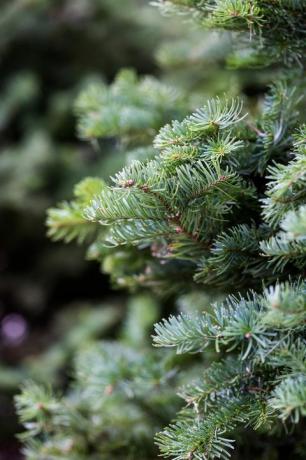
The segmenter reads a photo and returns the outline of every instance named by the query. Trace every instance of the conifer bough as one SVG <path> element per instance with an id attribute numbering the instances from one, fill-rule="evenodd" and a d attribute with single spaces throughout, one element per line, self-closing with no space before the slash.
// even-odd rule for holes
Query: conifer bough
<path id="1" fill-rule="evenodd" d="M 240 33 L 235 39 L 237 48 L 235 53 L 229 59 L 229 63 L 234 66 L 255 66 L 268 65 L 282 60 L 288 65 L 302 65 L 305 60 L 305 30 L 306 8 L 304 0 L 198 0 L 158 0 L 151 3 L 158 6 L 164 14 L 180 14 L 184 16 L 193 18 L 200 26 L 211 29 L 231 31 L 235 34 Z"/>
<path id="2" fill-rule="evenodd" d="M 76 200 L 65 207 L 65 217 L 55 210 L 49 212 L 49 232 L 55 238 L 86 238 L 88 231 L 74 230 L 73 216 L 77 208 L 86 229 L 90 230 L 92 244 L 88 253 L 102 262 L 118 285 L 150 287 L 168 293 L 187 291 L 196 285 L 203 291 L 216 295 L 232 293 L 225 301 L 202 306 L 202 313 L 173 316 L 155 325 L 154 345 L 174 349 L 179 353 L 203 353 L 205 365 L 196 380 L 191 379 L 178 391 L 186 404 L 175 420 L 156 437 L 162 456 L 179 460 L 228 460 L 237 438 L 240 458 L 248 458 L 243 453 L 249 439 L 252 446 L 262 439 L 261 458 L 277 458 L 283 446 L 290 447 L 290 459 L 304 458 L 306 453 L 303 431 L 306 408 L 306 291 L 305 286 L 306 246 L 306 131 L 303 93 L 305 86 L 304 71 L 287 70 L 271 86 L 255 113 L 248 116 L 242 99 L 212 98 L 187 117 L 188 103 L 182 99 L 177 119 L 157 131 L 159 122 L 149 116 L 141 121 L 152 123 L 153 132 L 137 122 L 140 112 L 136 81 L 130 82 L 135 92 L 123 99 L 134 98 L 130 111 L 136 118 L 120 118 L 122 102 L 114 92 L 111 98 L 101 98 L 101 116 L 96 118 L 92 137 L 101 140 L 109 132 L 128 154 L 126 166 L 112 178 L 113 185 L 87 179 L 85 197 L 77 192 Z M 174 10 L 192 15 L 207 26 L 238 31 L 244 45 L 244 30 L 248 35 L 248 47 L 255 50 L 249 65 L 284 61 L 291 66 L 297 61 L 302 65 L 305 45 L 305 3 L 297 1 L 243 1 L 238 0 L 202 1 L 157 1 L 165 12 Z M 85 104 L 82 110 L 82 127 L 91 121 L 91 106 Z M 160 94 L 160 86 L 151 86 L 151 101 Z M 110 101 L 116 102 L 108 113 L 103 107 Z M 157 106 L 151 103 L 144 110 L 154 111 Z M 147 148 L 154 134 L 153 150 Z M 105 131 L 107 113 L 111 114 Z M 250 430 L 259 432 L 254 439 Z"/>

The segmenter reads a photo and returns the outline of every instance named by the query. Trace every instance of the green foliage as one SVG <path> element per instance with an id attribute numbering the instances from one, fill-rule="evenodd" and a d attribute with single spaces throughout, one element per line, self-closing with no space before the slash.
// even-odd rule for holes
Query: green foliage
<path id="1" fill-rule="evenodd" d="M 75 305 L 75 317 L 67 310 L 68 324 L 58 312 L 84 297 L 99 296 L 109 291 L 106 279 L 98 280 L 90 266 L 84 262 L 82 249 L 71 246 L 54 245 L 45 238 L 45 217 L 46 209 L 70 197 L 73 184 L 88 175 L 107 177 L 121 166 L 122 162 L 113 144 L 105 142 L 99 152 L 76 138 L 73 105 L 77 94 L 87 81 L 97 80 L 96 74 L 104 81 L 111 81 L 122 66 L 131 65 L 140 73 L 156 72 L 153 53 L 165 32 L 154 19 L 159 16 L 141 0 L 125 0 L 123 9 L 118 1 L 101 0 L 3 0 L 1 4 L 0 31 L 0 59 L 1 81 L 0 135 L 1 139 L 0 166 L 1 276 L 0 290 L 1 350 L 0 365 L 1 369 L 2 409 L 0 416 L 0 457 L 14 457 L 16 443 L 13 432 L 17 430 L 17 421 L 12 409 L 12 397 L 21 380 L 29 376 L 38 381 L 63 382 L 63 375 L 69 371 L 72 351 L 76 351 L 77 344 L 69 345 L 70 334 L 77 333 L 76 319 L 83 334 L 89 327 L 87 315 L 80 316 Z M 77 197 L 79 207 L 64 205 L 59 213 L 66 223 L 57 227 L 57 232 L 69 239 L 75 236 L 70 221 L 78 225 L 78 237 L 82 239 L 92 233 L 91 226 L 82 220 L 81 202 L 86 204 L 82 197 Z M 25 332 L 20 341 L 7 340 L 1 325 L 16 312 L 25 325 Z M 93 310 L 92 319 L 102 332 L 102 313 L 98 314 Z M 57 222 L 57 212 L 51 213 L 55 226 Z M 62 323 L 66 325 L 66 332 L 62 331 Z"/>
<path id="2" fill-rule="evenodd" d="M 181 121 L 175 121 L 161 129 L 153 142 L 157 153 L 154 159 L 146 161 L 134 160 L 113 178 L 114 185 L 104 187 L 83 210 L 85 218 L 94 225 L 102 224 L 94 257 L 100 260 L 106 255 L 103 245 L 115 256 L 117 251 L 130 252 L 133 246 L 139 248 L 139 264 L 134 275 L 139 278 L 139 269 L 145 276 L 148 265 L 155 270 L 150 261 L 156 258 L 165 263 L 162 268 L 164 273 L 176 271 L 178 278 L 183 269 L 187 280 L 203 283 L 211 288 L 215 286 L 229 291 L 233 285 L 243 287 L 258 286 L 264 279 L 268 282 L 285 275 L 284 268 L 287 262 L 278 263 L 279 259 L 286 261 L 290 260 L 289 256 L 284 255 L 276 248 L 286 239 L 272 236 L 274 225 L 286 212 L 300 204 L 295 195 L 284 206 L 278 197 L 281 192 L 278 170 L 284 175 L 284 194 L 291 180 L 298 191 L 303 189 L 303 158 L 304 140 L 303 127 L 292 144 L 292 136 L 297 125 L 297 115 L 292 115 L 292 106 L 296 112 L 301 97 L 293 97 L 294 90 L 287 88 L 286 82 L 273 86 L 255 120 L 246 120 L 246 114 L 242 115 L 242 104 L 240 100 L 212 99 L 207 101 L 206 105 Z M 282 140 L 266 141 L 282 119 Z M 264 211 L 260 219 L 261 205 L 259 198 L 264 183 L 268 183 Z M 271 167 L 271 160 L 282 155 L 282 162 Z M 291 239 L 289 246 L 294 258 L 296 243 Z M 271 270 L 265 261 L 267 256 L 276 269 Z M 53 222 L 49 220 L 50 232 L 55 231 Z M 303 257 L 303 241 L 299 241 L 300 250 Z M 284 92 L 288 92 L 292 97 L 283 97 Z M 291 157 L 295 147 L 295 158 Z M 261 179 L 261 175 L 267 175 L 266 179 Z M 301 177 L 297 182 L 295 174 Z M 273 194 L 275 184 L 276 199 Z M 271 170 L 275 171 L 271 178 Z"/>
<path id="3" fill-rule="evenodd" d="M 69 242 L 75 238 L 81 243 L 95 231 L 95 227 L 90 224 L 83 216 L 83 211 L 84 207 L 88 206 L 93 198 L 103 190 L 106 186 L 103 181 L 99 179 L 89 178 L 84 180 L 76 186 L 74 191 L 75 199 L 71 204 L 66 202 L 63 203 L 59 208 L 49 209 L 48 212 L 47 224 L 50 230 L 48 236 L 55 240 L 62 240 Z"/>
<path id="4" fill-rule="evenodd" d="M 138 78 L 134 72 L 129 70 L 122 70 L 109 87 L 102 83 L 91 83 L 81 94 L 76 104 L 76 110 L 79 116 L 79 131 L 80 135 L 103 147 L 106 138 L 111 138 L 110 142 L 115 142 L 115 150 L 123 163 L 124 158 L 133 170 L 141 160 L 155 157 L 156 151 L 152 146 L 152 139 L 162 125 L 174 117 L 181 118 L 187 112 L 188 102 L 181 92 L 151 77 Z M 97 224 L 86 217 L 87 210 L 94 199 L 99 200 L 103 189 L 105 194 L 109 194 L 109 186 L 103 186 L 100 193 L 96 191 L 85 199 L 78 197 L 70 203 L 65 203 L 58 208 L 54 208 L 49 211 L 47 223 L 49 230 L 49 235 L 56 240 L 63 239 L 70 241 L 75 238 L 81 242 L 88 237 L 91 242 L 88 252 L 88 257 L 102 262 L 103 270 L 111 274 L 115 283 L 121 287 L 126 286 L 132 287 L 144 282 L 143 277 L 147 277 L 147 283 L 164 284 L 163 277 L 163 271 L 158 266 L 154 267 L 155 276 L 153 281 L 147 265 L 148 261 L 152 265 L 148 251 L 135 261 L 135 255 L 132 248 L 116 250 L 104 245 L 105 235 L 108 231 L 108 223 L 101 215 L 99 219 L 103 226 Z M 125 268 L 122 272 L 122 260 L 129 261 Z M 118 177 L 117 181 L 124 181 L 123 177 Z M 110 215 L 113 210 L 109 209 Z"/>
<path id="5" fill-rule="evenodd" d="M 105 145 L 100 153 L 86 146 L 76 138 L 74 125 L 73 106 L 76 94 L 87 81 L 97 80 L 93 75 L 98 74 L 102 80 L 111 80 L 122 66 L 129 64 L 141 72 L 153 71 L 155 67 L 153 53 L 163 32 L 155 19 L 154 12 L 148 17 L 148 8 L 143 1 L 127 0 L 123 9 L 110 0 L 93 0 L 90 4 L 85 0 L 41 0 L 4 0 L 1 4 L 0 58 L 1 80 L 0 90 L 1 98 L 0 121 L 1 148 L 0 161 L 0 202 L 1 236 L 6 272 L 2 277 L 0 295 L 5 298 L 5 310 L 16 310 L 40 316 L 50 305 L 49 297 L 56 299 L 59 271 L 69 276 L 69 263 L 75 277 L 82 269 L 84 277 L 84 265 L 80 261 L 80 252 L 71 247 L 53 246 L 52 250 L 45 236 L 45 212 L 47 208 L 70 197 L 72 185 L 85 176 L 103 174 L 107 177 L 122 164 L 113 145 Z M 35 290 L 35 295 L 24 296 L 23 284 L 27 291 Z M 66 216 L 71 213 L 71 209 L 66 209 Z"/>
<path id="6" fill-rule="evenodd" d="M 198 380 L 191 383 L 179 392 L 185 400 L 188 407 L 181 412 L 176 422 L 156 437 L 164 455 L 178 459 L 197 458 L 229 458 L 232 445 L 233 432 L 239 428 L 244 429 L 249 426 L 271 435 L 282 428 L 281 420 L 292 426 L 298 423 L 305 414 L 305 308 L 306 303 L 305 282 L 297 284 L 285 283 L 266 290 L 263 295 L 252 294 L 247 298 L 230 298 L 224 303 L 215 305 L 212 313 L 195 316 L 186 315 L 171 318 L 155 326 L 154 342 L 156 346 L 175 347 L 178 353 L 198 352 L 207 347 L 214 347 L 220 355 L 219 360 L 213 363 Z M 223 351 L 230 352 L 231 356 L 223 359 Z"/>
<path id="7" fill-rule="evenodd" d="M 88 254 L 99 261 L 119 287 L 148 288 L 168 296 L 170 310 L 173 296 L 184 313 L 173 314 L 156 325 L 153 340 L 156 347 L 174 348 L 179 355 L 191 354 L 179 361 L 183 383 L 179 393 L 186 404 L 173 421 L 155 437 L 163 457 L 178 460 L 229 460 L 237 440 L 238 448 L 236 458 L 280 459 L 284 448 L 292 459 L 305 458 L 304 430 L 306 409 L 305 332 L 306 293 L 305 278 L 305 110 L 301 102 L 306 79 L 303 71 L 290 72 L 278 78 L 258 97 L 254 108 L 247 98 L 219 96 L 206 98 L 199 108 L 186 116 L 190 103 L 155 81 L 146 79 L 138 81 L 130 71 L 122 73 L 111 87 L 95 86 L 81 96 L 78 105 L 81 135 L 99 144 L 111 138 L 127 156 L 125 166 L 93 196 L 80 203 L 78 197 L 69 207 L 79 206 L 82 222 L 88 222 L 95 231 Z M 122 349 L 119 343 L 104 344 L 101 349 L 96 345 L 77 361 L 77 384 L 88 397 L 93 396 L 95 411 L 104 403 L 105 390 L 121 394 L 119 419 L 116 404 L 104 408 L 106 426 L 101 419 L 86 428 L 100 451 L 97 458 L 122 455 L 108 443 L 117 432 L 126 442 L 131 458 L 150 458 L 150 453 L 139 450 L 148 446 L 144 438 L 138 443 L 135 437 L 134 406 L 125 406 L 127 397 L 147 402 L 141 425 L 150 436 L 160 423 L 151 424 L 151 412 L 165 410 L 170 417 L 174 406 L 169 399 L 174 360 L 169 368 L 161 357 L 144 347 L 134 359 L 134 348 L 141 346 L 150 323 L 156 316 L 156 310 L 152 310 L 148 320 L 140 318 L 138 305 L 127 321 L 122 341 L 130 334 L 129 347 Z M 277 0 L 273 2 L 230 0 L 168 0 L 156 2 L 166 13 L 177 12 L 191 16 L 206 27 L 232 31 L 243 47 L 242 54 L 230 58 L 231 64 L 257 66 L 275 63 L 304 64 L 305 2 Z M 28 453 L 28 458 L 39 458 L 38 452 L 63 436 L 54 427 L 51 416 L 51 433 L 45 425 L 38 437 L 38 443 L 47 434 L 46 441 Z M 62 217 L 53 210 L 58 219 L 49 221 L 49 232 L 54 235 Z M 99 445 L 95 433 L 104 433 L 105 428 L 111 430 Z M 121 434 L 121 422 L 129 413 L 129 427 Z M 70 438 L 78 432 L 71 421 L 67 426 Z M 23 404 L 21 395 L 21 414 L 27 415 L 28 396 Z M 68 233 L 75 238 L 83 234 L 77 226 Z M 155 391 L 162 392 L 166 388 L 161 403 L 154 399 Z M 156 377 L 159 386 L 152 385 L 151 375 Z M 88 455 L 88 443 L 79 456 Z M 147 149 L 154 136 L 153 149 Z M 35 423 L 41 419 L 35 414 Z"/>
<path id="8" fill-rule="evenodd" d="M 139 80 L 133 70 L 122 70 L 109 88 L 101 83 L 92 84 L 81 94 L 76 104 L 76 111 L 79 116 L 79 133 L 81 138 L 90 139 L 121 136 L 124 142 L 130 141 L 134 144 L 139 137 L 141 143 L 145 143 L 147 138 L 151 139 L 155 131 L 168 120 L 177 117 L 184 108 L 183 97 L 179 92 L 151 77 L 146 77 Z"/>
<path id="9" fill-rule="evenodd" d="M 26 442 L 25 455 L 31 460 L 45 458 L 60 459 L 68 456 L 72 459 L 120 458 L 139 459 L 157 458 L 157 452 L 152 442 L 156 428 L 161 426 L 172 417 L 179 403 L 172 390 L 177 378 L 171 356 L 165 353 L 157 354 L 148 346 L 147 333 L 156 317 L 158 307 L 149 296 L 142 296 L 130 301 L 127 318 L 122 331 L 123 340 L 114 342 L 110 340 L 100 342 L 94 341 L 80 348 L 76 358 L 73 384 L 63 396 L 55 396 L 44 386 L 39 386 L 31 382 L 25 385 L 22 393 L 16 397 L 17 408 L 22 422 L 28 430 L 20 437 Z M 141 306 L 142 320 L 140 323 L 139 312 Z"/>
<path id="10" fill-rule="evenodd" d="M 113 328 L 117 326 L 121 319 L 122 315 L 122 311 L 116 303 L 110 305 L 106 304 L 90 305 L 83 303 L 74 304 L 66 306 L 63 310 L 57 313 L 48 328 L 48 334 L 45 338 L 46 342 L 38 350 L 37 348 L 27 355 L 19 366 L 14 368 L 6 365 L 1 366 L 2 377 L 0 386 L 3 393 L 10 391 L 16 392 L 19 386 L 26 380 L 35 380 L 36 383 L 59 386 L 63 384 L 63 379 L 67 377 L 63 375 L 64 369 L 70 369 L 71 361 L 74 357 L 76 352 L 84 348 L 89 343 L 98 338 L 107 336 Z"/>
<path id="11" fill-rule="evenodd" d="M 200 26 L 211 29 L 228 30 L 235 34 L 240 33 L 237 53 L 229 58 L 229 63 L 237 68 L 246 64 L 251 66 L 266 65 L 283 61 L 290 66 L 304 63 L 305 45 L 304 37 L 306 8 L 303 0 L 286 1 L 278 0 L 272 2 L 263 0 L 187 0 L 159 0 L 152 3 L 160 8 L 164 14 L 183 14 L 196 20 Z"/>
<path id="12" fill-rule="evenodd" d="M 45 217 L 46 209 L 70 197 L 73 184 L 89 175 L 107 177 L 122 165 L 120 154 L 112 143 L 105 142 L 99 152 L 76 138 L 73 110 L 76 95 L 87 82 L 97 80 L 96 73 L 102 81 L 111 80 L 123 65 L 132 65 L 141 73 L 155 70 L 153 52 L 164 32 L 156 22 L 154 12 L 149 16 L 145 1 L 127 0 L 124 8 L 109 0 L 77 0 L 9 1 L 5 0 L 1 4 L 0 58 L 1 80 L 0 90 L 1 98 L 0 121 L 1 148 L 0 157 L 0 208 L 2 255 L 5 267 L 0 288 L 0 296 L 4 299 L 3 316 L 13 310 L 26 315 L 26 320 L 39 322 L 44 314 L 52 316 L 57 308 L 61 308 L 62 282 L 66 283 L 68 278 L 87 277 L 88 269 L 80 256 L 81 249 L 50 244 L 45 237 Z M 82 212 L 63 204 L 60 214 L 66 220 L 65 229 L 60 228 L 64 236 L 73 215 L 78 223 L 82 220 Z M 90 225 L 79 225 L 79 230 L 87 233 Z M 23 354 L 13 352 L 16 359 L 22 359 Z M 55 212 L 52 216 L 57 223 L 57 217 Z"/>

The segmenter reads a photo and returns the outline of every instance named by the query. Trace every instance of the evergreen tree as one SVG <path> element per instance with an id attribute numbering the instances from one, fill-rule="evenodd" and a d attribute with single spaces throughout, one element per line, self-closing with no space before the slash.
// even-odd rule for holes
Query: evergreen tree
<path id="1" fill-rule="evenodd" d="M 178 392 L 186 404 L 172 423 L 155 437 L 163 457 L 177 460 L 200 459 L 229 459 L 237 440 L 236 458 L 278 459 L 285 452 L 290 459 L 304 458 L 306 453 L 304 437 L 306 406 L 305 331 L 306 294 L 304 274 L 306 261 L 305 184 L 306 127 L 303 94 L 305 87 L 304 59 L 306 6 L 303 1 L 279 0 L 272 2 L 257 0 L 169 0 L 156 2 L 165 13 L 177 12 L 193 17 L 202 26 L 230 31 L 240 49 L 227 60 L 232 66 L 275 66 L 277 76 L 252 114 L 248 115 L 248 103 L 239 98 L 221 97 L 210 98 L 190 115 L 186 116 L 187 104 L 174 115 L 176 119 L 159 130 L 153 141 L 153 150 L 147 147 L 149 140 L 148 129 L 152 137 L 165 111 L 173 117 L 173 107 L 181 109 L 180 99 L 155 83 L 152 95 L 138 88 L 136 94 L 126 86 L 123 97 L 88 92 L 79 102 L 80 132 L 86 136 L 100 139 L 109 135 L 119 138 L 121 148 L 139 147 L 128 154 L 126 166 L 112 178 L 113 185 L 94 179 L 88 179 L 76 188 L 76 200 L 49 212 L 49 232 L 54 239 L 91 238 L 89 256 L 100 260 L 118 286 L 151 288 L 163 294 L 185 296 L 178 304 L 193 303 L 194 297 L 185 295 L 198 289 L 200 298 L 189 312 L 171 316 L 155 325 L 154 346 L 176 349 L 178 354 L 192 354 L 181 365 L 181 373 L 186 383 Z M 21 416 L 26 423 L 35 419 L 34 432 L 29 434 L 42 440 L 45 448 L 58 437 L 48 420 L 41 426 L 41 414 L 31 410 L 35 392 L 29 388 L 18 399 Z M 94 378 L 104 358 L 95 357 L 85 379 L 81 374 L 77 384 L 89 389 L 88 375 Z M 201 356 L 192 371 L 188 368 L 196 353 Z M 207 305 L 207 296 L 224 298 Z M 162 360 L 157 357 L 157 367 L 166 375 Z M 52 400 L 44 394 L 38 398 L 53 406 Z M 67 422 L 70 431 L 77 433 L 72 422 Z M 108 449 L 107 441 L 99 445 Z M 88 434 L 95 432 L 92 424 Z M 30 453 L 29 458 L 41 458 Z M 151 396 L 149 385 L 147 397 Z"/>

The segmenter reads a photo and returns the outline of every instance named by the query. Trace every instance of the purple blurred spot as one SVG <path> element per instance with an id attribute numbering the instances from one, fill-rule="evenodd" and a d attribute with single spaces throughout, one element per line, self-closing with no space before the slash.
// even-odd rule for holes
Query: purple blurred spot
<path id="1" fill-rule="evenodd" d="M 18 345 L 23 341 L 27 334 L 28 328 L 27 323 L 24 317 L 19 314 L 13 313 L 5 316 L 1 322 L 1 334 L 4 341 L 6 343 L 9 345 Z"/>

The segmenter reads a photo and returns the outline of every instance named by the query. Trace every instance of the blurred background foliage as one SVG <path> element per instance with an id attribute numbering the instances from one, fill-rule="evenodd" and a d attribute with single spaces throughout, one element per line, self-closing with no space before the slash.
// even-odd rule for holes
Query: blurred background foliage
<path id="1" fill-rule="evenodd" d="M 263 92 L 270 78 L 268 71 L 258 76 L 253 69 L 251 86 L 249 71 L 234 72 L 223 66 L 232 50 L 228 35 L 204 35 L 189 24 L 167 18 L 162 19 L 146 0 L 6 0 L 1 3 L 0 28 L 0 221 L 0 359 L 0 459 L 20 459 L 14 436 L 17 426 L 11 399 L 24 377 L 65 386 L 72 368 L 72 355 L 94 338 L 111 338 L 119 332 L 128 342 L 129 315 L 126 311 L 124 298 L 118 291 L 112 292 L 106 277 L 102 278 L 97 265 L 84 261 L 84 248 L 73 245 L 53 244 L 46 238 L 45 220 L 47 208 L 70 197 L 73 185 L 85 176 L 92 175 L 106 178 L 128 159 L 119 146 L 117 136 L 93 136 L 90 143 L 79 140 L 76 132 L 75 99 L 82 89 L 93 83 L 103 85 L 110 84 L 121 69 L 128 67 L 140 75 L 152 74 L 180 91 L 180 106 L 176 116 L 183 116 L 208 95 L 220 94 L 225 91 L 232 96 L 243 93 L 253 111 L 252 100 Z M 173 118 L 173 111 L 161 114 L 157 110 L 156 129 Z M 144 143 L 149 146 L 154 134 L 152 130 Z M 150 326 L 160 316 L 156 314 L 149 322 Z"/>
<path id="2" fill-rule="evenodd" d="M 126 0 L 124 9 L 121 2 L 108 0 L 8 0 L 1 2 L 0 29 L 0 143 L 0 213 L 1 227 L 0 270 L 0 351 L 1 355 L 0 402 L 0 458 L 18 458 L 14 438 L 16 422 L 11 399 L 25 376 L 49 382 L 62 379 L 63 371 L 73 351 L 89 339 L 109 332 L 121 318 L 123 301 L 119 298 L 112 301 L 112 307 L 101 308 L 100 302 L 109 294 L 108 283 L 100 276 L 96 267 L 85 262 L 81 248 L 50 243 L 45 236 L 45 212 L 47 207 L 70 196 L 72 186 L 82 177 L 93 173 L 105 176 L 116 166 L 116 157 L 112 168 L 111 150 L 107 144 L 103 154 L 77 139 L 73 107 L 76 96 L 88 80 L 98 79 L 109 83 L 121 67 L 132 66 L 141 74 L 156 73 L 158 68 L 153 55 L 162 35 L 156 13 L 148 10 L 147 1 Z M 96 306 L 88 306 L 89 297 Z"/>

